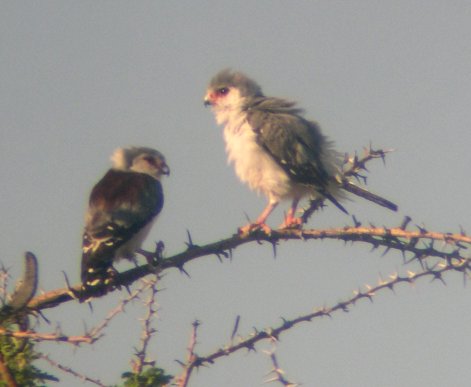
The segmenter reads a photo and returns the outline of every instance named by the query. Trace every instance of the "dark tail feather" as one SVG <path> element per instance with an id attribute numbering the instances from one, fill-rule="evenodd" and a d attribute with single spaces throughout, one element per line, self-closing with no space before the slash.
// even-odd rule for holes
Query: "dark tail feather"
<path id="1" fill-rule="evenodd" d="M 339 203 L 335 197 L 330 194 L 326 192 L 321 194 L 325 197 L 325 198 L 329 200 L 338 208 L 343 212 L 348 215 L 349 215 L 348 211 Z"/>
<path id="2" fill-rule="evenodd" d="M 358 196 L 362 197 L 379 205 L 387 208 L 393 211 L 398 211 L 398 206 L 390 201 L 377 195 L 370 192 L 358 186 L 357 186 L 350 182 L 344 182 L 343 187 L 345 190 Z"/>

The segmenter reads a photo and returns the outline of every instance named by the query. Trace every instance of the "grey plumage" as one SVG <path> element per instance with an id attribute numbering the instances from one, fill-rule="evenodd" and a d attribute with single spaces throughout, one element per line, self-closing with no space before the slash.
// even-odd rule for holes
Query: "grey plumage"
<path id="1" fill-rule="evenodd" d="M 235 87 L 239 89 L 243 97 L 247 96 L 252 97 L 264 97 L 260 86 L 255 82 L 243 74 L 239 72 L 234 72 L 229 69 L 224 69 L 217 74 L 211 79 L 210 84 L 211 89 L 220 89 L 232 87 Z"/>
<path id="2" fill-rule="evenodd" d="M 333 148 L 333 144 L 322 133 L 317 123 L 304 118 L 304 112 L 293 102 L 278 98 L 266 97 L 257 83 L 241 73 L 226 69 L 222 71 L 211 80 L 205 98 L 205 105 L 211 106 L 218 123 L 224 125 L 224 135 L 230 162 L 234 163 L 237 174 L 241 180 L 248 183 L 251 188 L 261 192 L 268 198 L 269 204 L 254 224 L 263 225 L 267 217 L 281 200 L 291 198 L 293 202 L 284 225 L 289 226 L 300 223 L 294 216 L 299 199 L 308 195 L 327 199 L 347 214 L 345 209 L 339 202 L 344 196 L 342 189 L 353 193 L 393 210 L 398 209 L 394 204 L 355 185 L 341 175 L 341 157 Z"/>
<path id="3" fill-rule="evenodd" d="M 321 132 L 318 123 L 304 119 L 301 115 L 304 111 L 294 107 L 295 103 L 275 98 L 260 97 L 254 99 L 247 110 L 247 120 L 257 135 L 257 143 L 266 150 L 294 182 L 314 187 L 319 194 L 328 199 L 342 211 L 347 213 L 344 207 L 327 190 L 330 178 L 321 158 L 322 153 L 327 145 L 327 139 Z"/>

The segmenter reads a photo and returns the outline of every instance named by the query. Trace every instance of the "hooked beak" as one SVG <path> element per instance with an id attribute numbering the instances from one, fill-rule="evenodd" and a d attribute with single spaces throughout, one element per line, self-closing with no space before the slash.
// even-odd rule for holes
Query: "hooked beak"
<path id="1" fill-rule="evenodd" d="M 167 164 L 164 163 L 162 166 L 161 170 L 163 175 L 165 175 L 169 176 L 170 174 L 170 169 Z"/>
<path id="2" fill-rule="evenodd" d="M 211 92 L 208 91 L 206 95 L 204 97 L 204 106 L 206 107 L 211 106 L 213 105 Z"/>

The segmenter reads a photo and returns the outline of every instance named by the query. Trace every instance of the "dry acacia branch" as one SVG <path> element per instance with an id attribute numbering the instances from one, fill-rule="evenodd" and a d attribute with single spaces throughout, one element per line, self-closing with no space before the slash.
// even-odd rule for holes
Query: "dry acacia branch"
<path id="1" fill-rule="evenodd" d="M 276 345 L 277 341 L 274 339 L 271 340 L 273 347 L 270 351 L 263 351 L 270 357 L 273 367 L 273 369 L 268 373 L 269 379 L 266 380 L 265 383 L 277 382 L 286 387 L 296 387 L 300 384 L 290 381 L 286 378 L 284 370 L 280 367 L 276 353 Z"/>
<path id="2" fill-rule="evenodd" d="M 63 334 L 59 332 L 51 333 L 40 333 L 33 331 L 10 331 L 4 328 L 0 328 L 0 335 L 2 335 L 19 339 L 27 339 L 38 342 L 43 341 L 49 341 L 62 342 L 77 345 L 82 343 L 86 343 L 90 344 L 96 341 L 96 338 L 92 337 L 88 335 L 76 336 L 68 336 Z"/>
<path id="3" fill-rule="evenodd" d="M 367 172 L 366 164 L 370 161 L 376 159 L 381 159 L 385 163 L 385 156 L 393 150 L 388 149 L 373 149 L 371 143 L 368 148 L 364 148 L 362 156 L 360 158 L 356 152 L 352 155 L 346 154 L 344 158 L 343 169 L 341 178 L 353 178 L 366 184 L 367 178 L 361 173 Z M 301 218 L 303 224 L 307 223 L 312 214 L 323 207 L 324 199 L 315 199 L 310 201 L 309 205 L 304 209 Z"/>
<path id="4" fill-rule="evenodd" d="M 175 378 L 176 384 L 177 387 L 187 387 L 193 370 L 195 368 L 194 364 L 198 358 L 195 353 L 195 349 L 197 342 L 197 330 L 200 324 L 199 320 L 195 320 L 192 325 L 193 327 L 192 332 L 187 350 L 188 354 L 187 355 L 187 360 L 185 363 L 179 362 L 183 367 L 183 371 L 181 375 Z"/>
<path id="5" fill-rule="evenodd" d="M 49 358 L 48 356 L 44 354 L 40 354 L 40 358 L 44 360 L 54 367 L 75 377 L 82 380 L 96 385 L 102 387 L 108 387 L 104 384 L 100 381 L 89 377 L 79 373 L 75 371 L 69 367 L 62 365 Z"/>
<path id="6" fill-rule="evenodd" d="M 430 278 L 443 281 L 443 274 L 449 271 L 457 270 L 457 266 L 450 262 L 441 262 L 437 267 L 429 268 L 417 273 L 409 271 L 406 276 L 401 276 L 396 273 L 391 275 L 388 280 L 380 280 L 378 284 L 374 286 L 365 285 L 365 290 L 359 289 L 353 292 L 353 296 L 330 307 L 324 306 L 314 311 L 295 318 L 289 319 L 282 318 L 282 323 L 277 326 L 261 330 L 255 330 L 249 337 L 241 338 L 237 344 L 232 343 L 205 356 L 196 356 L 193 352 L 194 360 L 185 365 L 186 372 L 190 376 L 193 369 L 207 364 L 211 364 L 220 358 L 227 356 L 242 349 L 249 350 L 254 350 L 256 344 L 262 341 L 271 340 L 278 340 L 281 334 L 304 322 L 311 322 L 316 319 L 324 317 L 331 317 L 334 313 L 341 312 L 348 312 L 351 307 L 361 300 L 366 299 L 372 301 L 375 296 L 380 292 L 386 290 L 394 290 L 399 284 L 404 283 L 412 284 L 421 278 Z M 465 268 L 465 272 L 471 271 L 470 260 L 464 259 L 461 265 Z"/>
<path id="7" fill-rule="evenodd" d="M 110 311 L 103 321 L 95 327 L 82 335 L 77 335 L 69 336 L 64 334 L 58 330 L 52 333 L 42 333 L 30 330 L 11 331 L 0 326 L 0 335 L 12 337 L 20 339 L 27 339 L 38 342 L 43 341 L 50 341 L 73 344 L 73 345 L 86 344 L 93 344 L 102 337 L 102 332 L 109 324 L 113 318 L 122 312 L 127 304 L 141 295 L 141 293 L 151 286 L 147 284 L 137 289 L 124 299 L 122 299 L 116 307 Z"/>
<path id="8" fill-rule="evenodd" d="M 144 281 L 145 288 L 150 290 L 149 298 L 145 302 L 147 310 L 145 316 L 142 320 L 141 347 L 135 352 L 136 359 L 132 363 L 132 369 L 135 374 L 140 374 L 146 365 L 150 365 L 153 366 L 156 362 L 147 360 L 147 351 L 150 340 L 156 331 L 152 326 L 152 322 L 157 312 L 157 309 L 155 309 L 156 297 L 158 291 L 157 288 L 157 278 L 153 277 L 150 281 Z"/>
<path id="9" fill-rule="evenodd" d="M 98 338 L 101 336 L 101 332 L 106 328 L 114 317 L 123 312 L 127 304 L 136 299 L 139 298 L 142 293 L 147 289 L 148 289 L 148 285 L 144 284 L 132 292 L 128 297 L 121 299 L 118 305 L 108 313 L 104 320 L 99 324 L 88 332 L 87 335 L 91 337 Z"/>
<path id="10" fill-rule="evenodd" d="M 246 235 L 235 235 L 217 242 L 201 246 L 193 245 L 184 251 L 161 261 L 157 268 L 159 272 L 173 268 L 182 270 L 185 264 L 200 257 L 213 255 L 229 257 L 234 249 L 243 244 L 265 241 L 274 245 L 289 240 L 301 240 L 334 239 L 345 241 L 366 243 L 375 248 L 382 246 L 386 248 L 412 253 L 415 258 L 421 260 L 432 256 L 448 260 L 459 259 L 463 258 L 462 253 L 471 243 L 471 237 L 463 234 L 442 233 L 428 231 L 422 228 L 410 231 L 400 227 L 391 228 L 381 227 L 347 227 L 342 228 L 301 230 L 275 230 L 269 235 L 262 232 L 257 232 Z M 73 296 L 68 288 L 63 288 L 50 291 L 34 298 L 29 302 L 28 307 L 33 310 L 39 310 L 53 307 L 61 303 L 72 300 Z M 138 279 L 155 272 L 156 268 L 151 268 L 146 264 L 129 270 L 119 274 L 116 279 L 116 285 L 128 286 Z M 437 241 L 443 242 L 443 249 L 436 248 L 431 243 Z M 77 285 L 71 290 L 79 291 L 81 285 Z M 446 252 L 447 248 L 454 250 Z"/>

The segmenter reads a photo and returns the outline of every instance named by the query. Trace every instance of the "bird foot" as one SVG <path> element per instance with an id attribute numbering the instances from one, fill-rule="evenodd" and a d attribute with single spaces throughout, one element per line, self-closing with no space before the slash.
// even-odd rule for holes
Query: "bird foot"
<path id="1" fill-rule="evenodd" d="M 159 266 L 162 262 L 163 258 L 163 252 L 165 247 L 163 241 L 158 241 L 160 242 L 156 243 L 156 247 L 154 252 L 149 252 L 142 249 L 138 249 L 137 252 L 145 257 L 150 269 L 156 274 L 157 274 L 159 270 Z"/>
<path id="2" fill-rule="evenodd" d="M 264 223 L 251 223 L 247 225 L 239 228 L 238 229 L 238 234 L 241 236 L 246 236 L 252 233 L 257 231 L 261 231 L 270 236 L 272 231 L 271 228 Z"/>
<path id="3" fill-rule="evenodd" d="M 303 225 L 303 222 L 301 218 L 287 216 L 284 221 L 280 226 L 280 229 L 301 229 Z"/>

